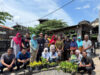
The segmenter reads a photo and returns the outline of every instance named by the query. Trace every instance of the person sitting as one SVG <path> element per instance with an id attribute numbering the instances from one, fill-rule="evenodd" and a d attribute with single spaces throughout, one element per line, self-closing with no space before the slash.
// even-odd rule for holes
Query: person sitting
<path id="1" fill-rule="evenodd" d="M 13 53 L 13 48 L 8 48 L 7 53 L 2 54 L 0 64 L 0 68 L 2 74 L 3 72 L 3 70 L 6 66 L 10 72 L 11 71 L 12 71 L 15 65 L 15 55 Z"/>
<path id="2" fill-rule="evenodd" d="M 82 58 L 82 54 L 81 56 L 80 50 L 76 50 L 75 52 L 77 57 L 77 64 L 80 64 Z"/>
<path id="3" fill-rule="evenodd" d="M 51 53 L 50 51 L 50 62 L 56 62 L 58 58 L 58 55 L 55 49 L 56 48 L 52 46 L 50 49 Z"/>
<path id="4" fill-rule="evenodd" d="M 70 63 L 71 61 L 73 63 L 77 61 L 77 58 L 75 54 L 75 51 L 71 51 Z"/>
<path id="5" fill-rule="evenodd" d="M 89 75 L 93 74 L 92 73 L 92 70 L 95 69 L 93 60 L 91 60 L 93 59 L 87 56 L 87 52 L 83 51 L 85 52 L 82 52 L 82 54 L 83 56 L 78 68 L 78 72 L 79 71 L 83 70 L 88 72 Z"/>
<path id="6" fill-rule="evenodd" d="M 48 48 L 44 48 L 44 51 L 42 53 L 42 57 L 46 59 L 48 62 L 49 58 L 49 55 Z"/>
<path id="7" fill-rule="evenodd" d="M 17 60 L 16 64 L 17 66 L 17 70 L 19 70 L 21 65 L 23 65 L 23 68 L 26 69 L 26 67 L 29 63 L 30 59 L 30 53 L 26 51 L 28 50 L 24 49 L 26 48 L 22 49 L 22 51 L 17 54 Z"/>

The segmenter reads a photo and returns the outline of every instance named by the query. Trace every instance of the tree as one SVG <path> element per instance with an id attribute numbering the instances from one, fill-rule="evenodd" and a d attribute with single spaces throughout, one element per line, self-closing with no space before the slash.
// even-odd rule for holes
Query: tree
<path id="1" fill-rule="evenodd" d="M 7 21 L 5 20 L 11 20 L 13 16 L 11 15 L 7 12 L 0 12 L 0 24 L 5 24 L 3 23 Z"/>
<path id="2" fill-rule="evenodd" d="M 49 20 L 45 22 L 44 22 L 41 24 L 37 25 L 34 29 L 34 33 L 38 35 L 40 32 L 45 33 L 46 33 L 51 30 L 52 30 L 56 29 L 54 30 L 62 28 L 69 26 L 65 23 L 67 22 L 63 22 L 62 20 L 58 20 L 54 19 L 55 20 Z"/>

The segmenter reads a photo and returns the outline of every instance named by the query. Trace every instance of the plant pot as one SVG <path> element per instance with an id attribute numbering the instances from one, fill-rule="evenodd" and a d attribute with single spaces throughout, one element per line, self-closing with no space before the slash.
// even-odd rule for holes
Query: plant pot
<path id="1" fill-rule="evenodd" d="M 43 68 L 47 68 L 51 67 L 47 64 L 43 65 Z"/>

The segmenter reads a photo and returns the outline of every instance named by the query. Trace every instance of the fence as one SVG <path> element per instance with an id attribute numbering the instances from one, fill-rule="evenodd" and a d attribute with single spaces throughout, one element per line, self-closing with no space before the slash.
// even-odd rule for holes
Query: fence
<path id="1" fill-rule="evenodd" d="M 5 52 L 10 46 L 10 40 L 0 40 L 0 52 Z"/>

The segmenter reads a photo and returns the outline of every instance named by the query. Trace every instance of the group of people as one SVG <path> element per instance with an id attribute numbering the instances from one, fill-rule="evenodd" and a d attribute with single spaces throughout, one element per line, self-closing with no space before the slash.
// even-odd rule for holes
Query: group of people
<path id="1" fill-rule="evenodd" d="M 21 65 L 23 65 L 23 68 L 26 68 L 26 64 L 27 65 L 30 63 L 28 62 L 41 61 L 41 57 L 45 58 L 47 61 L 52 62 L 68 61 L 73 62 L 77 62 L 78 66 L 79 64 L 79 69 L 77 70 L 81 70 L 81 69 L 89 72 L 90 75 L 94 67 L 93 65 L 93 61 L 90 56 L 91 56 L 91 51 L 92 43 L 90 39 L 89 41 L 89 36 L 87 35 L 84 36 L 84 40 L 82 40 L 81 36 L 75 37 L 74 36 L 71 40 L 68 36 L 60 36 L 56 35 L 48 36 L 46 33 L 43 37 L 43 33 L 40 33 L 39 36 L 40 36 L 38 39 L 34 33 L 30 38 L 30 34 L 28 33 L 26 33 L 25 37 L 21 37 L 23 36 L 19 33 L 17 33 L 15 37 L 12 38 L 11 42 L 11 46 L 7 51 L 7 53 L 2 54 L 1 59 L 0 66 L 1 72 L 3 72 L 3 68 L 6 67 L 11 71 L 12 71 L 14 66 L 17 66 L 17 70 L 19 70 Z"/>

